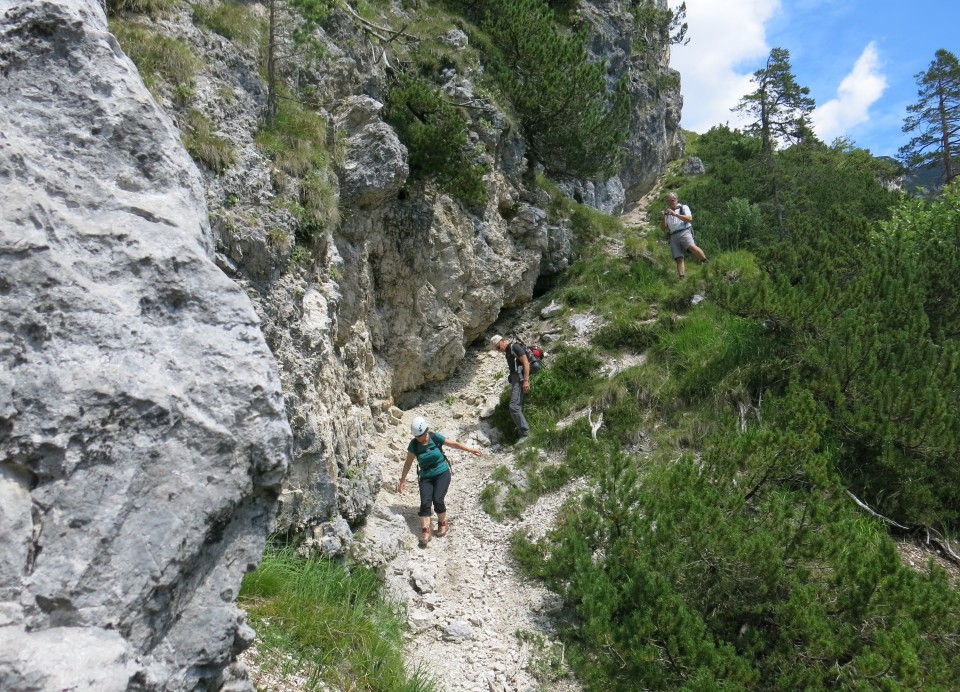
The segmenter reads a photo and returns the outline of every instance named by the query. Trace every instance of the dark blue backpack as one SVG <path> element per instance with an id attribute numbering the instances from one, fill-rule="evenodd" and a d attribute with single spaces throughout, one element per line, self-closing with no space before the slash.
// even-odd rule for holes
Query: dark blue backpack
<path id="1" fill-rule="evenodd" d="M 537 372 L 543 368 L 543 360 L 547 353 L 539 346 L 535 344 L 527 345 L 517 339 L 515 342 L 524 348 L 530 367 L 530 373 L 532 374 Z M 518 369 L 522 367 L 518 365 Z"/>

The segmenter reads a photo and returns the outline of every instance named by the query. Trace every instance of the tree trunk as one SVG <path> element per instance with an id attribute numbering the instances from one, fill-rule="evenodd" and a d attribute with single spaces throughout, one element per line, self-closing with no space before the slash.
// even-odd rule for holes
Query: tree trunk
<path id="1" fill-rule="evenodd" d="M 276 117 L 278 108 L 277 97 L 275 64 L 276 42 L 276 2 L 279 0 L 270 0 L 269 5 L 269 27 L 267 65 L 267 71 L 268 93 L 266 119 L 269 124 L 273 123 Z"/>

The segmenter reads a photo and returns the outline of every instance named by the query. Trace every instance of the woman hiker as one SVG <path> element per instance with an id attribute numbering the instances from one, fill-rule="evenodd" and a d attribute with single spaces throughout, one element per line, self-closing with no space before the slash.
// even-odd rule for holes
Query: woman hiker
<path id="1" fill-rule="evenodd" d="M 428 421 L 418 415 L 411 424 L 411 432 L 414 436 L 408 445 L 406 459 L 402 472 L 398 488 L 401 494 L 405 488 L 407 475 L 415 457 L 418 463 L 418 475 L 420 498 L 419 516 L 421 521 L 420 546 L 425 548 L 431 538 L 431 503 L 437 514 L 437 537 L 443 537 L 449 530 L 444 499 L 451 480 L 450 466 L 442 449 L 444 445 L 481 456 L 483 451 L 465 445 L 430 431 Z"/>

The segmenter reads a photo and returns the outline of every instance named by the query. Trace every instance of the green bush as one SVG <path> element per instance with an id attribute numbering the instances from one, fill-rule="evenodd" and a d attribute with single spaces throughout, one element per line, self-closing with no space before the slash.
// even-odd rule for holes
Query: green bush
<path id="1" fill-rule="evenodd" d="M 537 374 L 535 382 L 526 399 L 538 415 L 550 416 L 555 420 L 570 410 L 581 408 L 601 376 L 600 369 L 602 363 L 598 355 L 592 350 L 577 348 L 568 348 L 551 352 L 549 365 Z"/>
<path id="2" fill-rule="evenodd" d="M 754 244 L 770 237 L 765 228 L 765 222 L 759 206 L 744 199 L 735 197 L 726 201 L 724 207 L 716 214 L 707 209 L 697 217 L 698 227 L 703 231 L 702 235 L 712 238 L 718 246 L 728 250 L 737 250 L 749 244 Z"/>
<path id="3" fill-rule="evenodd" d="M 438 89 L 419 76 L 400 75 L 389 90 L 385 119 L 395 127 L 398 135 L 407 148 L 412 178 L 428 177 L 435 180 L 440 188 L 471 207 L 482 208 L 487 202 L 487 193 L 482 179 L 487 169 L 476 161 L 476 153 L 470 145 L 467 127 L 467 118 L 454 106 L 446 100 Z"/>
<path id="4" fill-rule="evenodd" d="M 960 418 L 948 412 L 956 410 L 958 388 L 958 346 L 955 339 L 931 333 L 928 306 L 942 306 L 943 285 L 931 286 L 925 279 L 931 259 L 918 253 L 898 215 L 880 236 L 865 220 L 835 211 L 829 224 L 804 226 L 804 242 L 774 246 L 766 254 L 768 276 L 717 286 L 717 294 L 728 309 L 767 325 L 767 358 L 779 359 L 784 376 L 768 384 L 781 390 L 787 382 L 807 389 L 832 412 L 823 429 L 843 451 L 837 461 L 852 489 L 883 513 L 905 524 L 932 523 L 955 527 L 960 519 L 959 475 L 954 463 L 960 442 Z M 922 210 L 910 202 L 911 214 L 924 229 L 938 228 L 946 209 Z M 846 229 L 842 237 L 833 230 L 838 227 Z M 929 229 L 922 242 L 929 243 Z"/>
<path id="5" fill-rule="evenodd" d="M 947 634 L 957 629 L 959 598 L 938 569 L 922 575 L 900 565 L 882 526 L 865 518 L 836 488 L 836 478 L 829 473 L 829 453 L 801 429 L 787 435 L 760 431 L 748 437 L 715 439 L 702 463 L 689 456 L 658 467 L 643 480 L 632 460 L 615 454 L 601 464 L 599 489 L 572 501 L 555 530 L 537 544 L 514 540 L 518 559 L 559 591 L 577 612 L 577 627 L 565 630 L 570 656 L 585 687 L 613 689 L 715 689 L 718 685 L 762 689 L 820 689 L 857 684 L 867 674 L 878 688 L 949 686 L 960 644 Z"/>

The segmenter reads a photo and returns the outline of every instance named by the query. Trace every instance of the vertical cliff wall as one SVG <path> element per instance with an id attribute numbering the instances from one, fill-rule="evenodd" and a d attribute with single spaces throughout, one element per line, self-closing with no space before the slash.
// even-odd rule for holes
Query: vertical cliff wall
<path id="1" fill-rule="evenodd" d="M 684 144 L 680 126 L 682 103 L 679 73 L 669 67 L 669 38 L 638 22 L 638 14 L 632 11 L 638 3 L 615 0 L 583 0 L 578 7 L 579 23 L 587 28 L 589 37 L 588 50 L 592 60 L 605 61 L 610 85 L 625 78 L 632 101 L 632 117 L 629 135 L 624 143 L 624 164 L 616 176 L 605 181 L 579 181 L 563 186 L 576 198 L 602 211 L 615 214 L 639 199 L 651 189 L 668 162 L 682 156 Z M 668 10 L 667 0 L 651 0 L 652 7 L 659 11 Z"/>
<path id="2" fill-rule="evenodd" d="M 225 682 L 232 655 L 253 637 L 233 602 L 243 574 L 259 561 L 289 459 L 290 435 L 276 366 L 248 297 L 216 267 L 201 179 L 169 118 L 157 106 L 108 29 L 98 0 L 0 0 L 0 465 L 0 688 L 7 690 L 88 689 L 104 690 L 217 688 Z"/>

